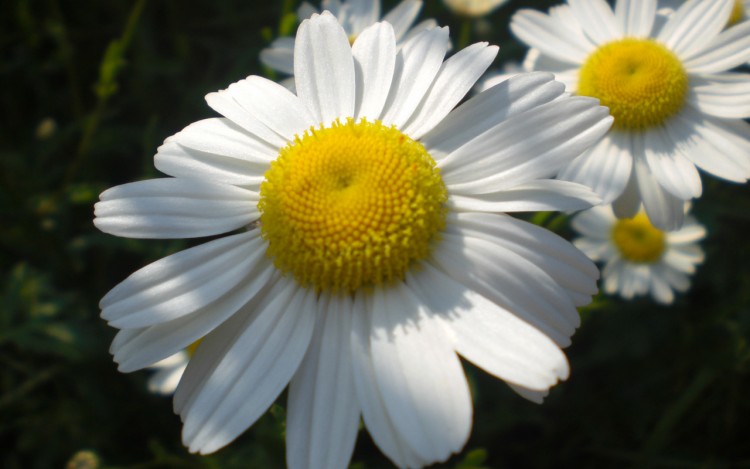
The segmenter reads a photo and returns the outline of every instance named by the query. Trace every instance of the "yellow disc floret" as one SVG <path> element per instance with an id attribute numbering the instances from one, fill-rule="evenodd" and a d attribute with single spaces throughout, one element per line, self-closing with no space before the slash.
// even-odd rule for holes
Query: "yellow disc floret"
<path id="1" fill-rule="evenodd" d="M 614 226 L 611 233 L 613 241 L 623 258 L 629 261 L 639 263 L 653 263 L 659 260 L 665 251 L 666 245 L 666 240 L 664 232 L 654 227 L 650 222 L 646 214 L 641 212 L 631 219 L 622 219 L 617 221 Z"/>
<path id="2" fill-rule="evenodd" d="M 608 106 L 614 119 L 614 128 L 626 130 L 640 130 L 658 126 L 678 112 L 685 104 L 688 88 L 688 76 L 681 62 L 670 50 L 650 39 L 632 39 L 628 38 L 603 45 L 589 56 L 580 71 L 578 90 L 578 94 L 598 98 L 603 106 Z"/>
<path id="3" fill-rule="evenodd" d="M 260 191 L 261 231 L 268 244 L 267 252 L 279 269 L 292 274 L 299 283 L 323 291 L 352 292 L 360 288 L 386 283 L 402 278 L 413 263 L 426 257 L 445 224 L 447 191 L 435 163 L 423 146 L 393 127 L 387 127 L 379 122 L 355 121 L 350 119 L 345 123 L 335 122 L 330 126 L 311 129 L 284 148 L 266 173 Z"/>

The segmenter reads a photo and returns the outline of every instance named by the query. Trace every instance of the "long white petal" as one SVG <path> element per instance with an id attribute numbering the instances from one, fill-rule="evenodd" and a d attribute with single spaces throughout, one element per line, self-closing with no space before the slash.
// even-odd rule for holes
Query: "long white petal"
<path id="1" fill-rule="evenodd" d="M 422 7 L 423 3 L 421 0 L 402 0 L 398 5 L 391 10 L 383 17 L 383 21 L 392 24 L 395 34 L 396 40 L 400 41 L 405 39 L 405 35 L 417 17 Z"/>
<path id="2" fill-rule="evenodd" d="M 360 34 L 352 46 L 352 53 L 354 58 L 356 81 L 356 104 L 355 115 L 359 118 L 367 118 L 371 121 L 376 120 L 380 115 L 389 93 L 393 78 L 396 60 L 396 43 L 392 27 L 387 23 L 377 23 Z"/>
<path id="3" fill-rule="evenodd" d="M 609 204 L 622 194 L 632 170 L 632 158 L 626 136 L 616 131 L 611 131 L 595 145 L 561 169 L 558 178 L 560 179 L 579 183 L 591 188 L 602 198 L 602 203 Z"/>
<path id="4" fill-rule="evenodd" d="M 455 54 L 443 63 L 434 81 L 421 102 L 403 129 L 405 133 L 414 139 L 418 139 L 440 122 L 458 103 L 474 85 L 493 61 L 499 50 L 497 46 L 490 46 L 486 43 L 478 43 L 467 47 Z"/>
<path id="5" fill-rule="evenodd" d="M 266 243 L 260 238 L 259 229 L 222 238 L 167 256 L 135 272 L 105 295 L 100 302 L 101 316 L 113 326 L 121 328 L 137 328 L 165 322 L 188 314 L 209 304 L 237 285 L 237 281 L 254 268 L 257 263 L 262 261 Z"/>
<path id="6" fill-rule="evenodd" d="M 538 11 L 523 9 L 514 14 L 511 21 L 510 28 L 514 35 L 531 47 L 540 50 L 543 54 L 564 62 L 575 64 L 582 64 L 592 52 L 596 49 L 596 45 L 579 30 L 567 26 L 560 20 Z"/>
<path id="7" fill-rule="evenodd" d="M 600 197 L 589 188 L 577 183 L 566 181 L 546 179 L 541 179 L 493 193 L 467 196 L 450 194 L 448 203 L 451 208 L 461 211 L 499 212 L 550 211 L 574 211 L 586 209 L 601 202 Z"/>
<path id="8" fill-rule="evenodd" d="M 699 52 L 707 41 L 714 38 L 724 27 L 729 18 L 734 0 L 714 0 L 710 1 L 698 0 L 689 0 L 670 16 L 667 22 L 657 35 L 657 40 L 663 43 L 679 57 L 684 60 Z"/>
<path id="9" fill-rule="evenodd" d="M 432 84 L 441 66 L 448 47 L 448 28 L 436 28 L 424 31 L 403 45 L 396 56 L 396 62 L 391 89 L 380 119 L 386 125 L 394 125 L 399 128 L 410 118 L 425 94 Z"/>
<path id="10" fill-rule="evenodd" d="M 603 44 L 622 37 L 623 31 L 612 10 L 605 0 L 569 0 L 568 3 L 573 13 L 586 34 L 597 44 Z"/>
<path id="11" fill-rule="evenodd" d="M 584 97 L 571 97 L 552 102 L 528 111 L 517 118 L 507 120 L 463 145 L 438 163 L 445 182 L 451 192 L 462 195 L 479 194 L 515 186 L 536 179 L 553 177 L 563 167 L 601 138 L 609 129 L 613 121 L 606 108 L 598 105 L 598 100 Z"/>
<path id="12" fill-rule="evenodd" d="M 189 314 L 143 328 L 121 330 L 117 335 L 110 350 L 120 372 L 130 372 L 149 366 L 157 360 L 183 349 L 208 334 L 241 308 L 254 301 L 261 292 L 270 287 L 278 280 L 278 271 L 272 263 L 266 260 L 260 260 L 255 267 L 243 276 L 237 278 L 237 284 L 232 288 L 224 292 L 213 301 L 198 309 L 192 310 Z"/>
<path id="13" fill-rule="evenodd" d="M 327 125 L 339 118 L 353 117 L 355 106 L 355 78 L 353 57 L 347 36 L 335 17 L 328 12 L 324 12 L 320 15 L 314 15 L 311 19 L 303 21 L 297 32 L 294 55 L 295 61 L 294 70 L 297 94 L 307 106 L 314 119 L 320 124 Z"/>
<path id="14" fill-rule="evenodd" d="M 681 227 L 684 219 L 684 200 L 673 195 L 664 189 L 655 178 L 645 161 L 640 158 L 636 157 L 635 162 L 635 172 L 637 176 L 638 188 L 643 201 L 643 205 L 651 223 L 656 227 L 666 231 L 671 231 Z"/>
<path id="15" fill-rule="evenodd" d="M 142 181 L 116 186 L 107 190 L 100 195 L 100 202 L 96 203 L 94 223 L 101 231 L 119 236 L 135 238 L 191 238 L 225 233 L 247 225 L 259 217 L 257 206 L 259 194 L 239 187 L 203 181 L 173 178 L 162 178 Z"/>
<path id="16" fill-rule="evenodd" d="M 290 383 L 286 427 L 286 442 L 287 464 L 290 468 L 333 469 L 347 467 L 355 444 L 359 419 L 359 405 L 356 398 L 352 373 L 351 346 L 350 339 L 353 308 L 352 301 L 348 296 L 327 295 L 331 298 L 320 298 L 319 322 L 304 360 Z"/>
<path id="17" fill-rule="evenodd" d="M 257 420 L 275 400 L 288 383 L 302 360 L 310 342 L 317 316 L 317 305 L 314 290 L 299 287 L 293 279 L 276 285 L 281 285 L 278 291 L 270 290 L 265 300 L 250 311 L 243 309 L 206 337 L 188 366 L 175 396 L 175 406 L 180 400 L 177 395 L 190 391 L 185 404 L 179 412 L 184 423 L 182 435 L 184 444 L 193 452 L 207 454 L 215 451 L 232 441 Z"/>
<path id="18" fill-rule="evenodd" d="M 362 415 L 365 425 L 376 444 L 384 454 L 400 467 L 420 467 L 426 465 L 429 461 L 418 456 L 408 444 L 400 435 L 386 409 L 382 394 L 378 387 L 372 361 L 372 354 L 370 349 L 371 319 L 371 307 L 364 305 L 372 302 L 371 294 L 359 292 L 355 297 L 353 308 L 351 341 L 352 353 L 353 373 L 358 401 L 362 409 Z"/>
<path id="19" fill-rule="evenodd" d="M 657 0 L 618 0 L 615 6 L 615 14 L 624 35 L 631 37 L 649 37 L 653 27 L 656 16 L 657 4 Z"/>
<path id="20" fill-rule="evenodd" d="M 701 196 L 702 184 L 695 165 L 682 155 L 679 151 L 675 151 L 675 144 L 664 128 L 657 127 L 643 134 L 645 160 L 655 179 L 663 188 L 675 196 L 683 200 Z"/>
<path id="21" fill-rule="evenodd" d="M 687 71 L 692 74 L 705 73 L 716 73 L 725 71 L 741 65 L 750 60 L 750 21 L 745 21 L 722 32 L 697 53 L 684 61 L 684 65 Z"/>
<path id="22" fill-rule="evenodd" d="M 487 372 L 503 380 L 535 390 L 546 390 L 560 380 L 568 378 L 569 368 L 565 355 L 555 343 L 540 331 L 498 305 L 447 276 L 426 263 L 421 271 L 407 274 L 407 281 L 436 316 L 443 320 L 452 333 L 455 348 L 458 353 Z"/>
<path id="23" fill-rule="evenodd" d="M 274 40 L 269 47 L 262 50 L 259 55 L 259 60 L 265 65 L 273 69 L 290 75 L 294 73 L 294 60 L 293 56 L 294 48 L 294 38 L 290 37 L 281 37 Z"/>
<path id="24" fill-rule="evenodd" d="M 750 74 L 728 73 L 708 77 L 700 76 L 691 78 L 690 92 L 687 100 L 701 112 L 722 118 L 730 118 L 741 119 L 750 117 Z"/>
<path id="25" fill-rule="evenodd" d="M 402 438 L 406 440 L 416 453 L 429 462 L 443 461 L 463 447 L 469 435 L 472 417 L 471 400 L 467 383 L 459 360 L 446 337 L 442 327 L 435 318 L 430 316 L 422 302 L 401 282 L 388 288 L 376 287 L 373 293 L 370 345 L 374 374 L 389 416 Z"/>
<path id="26" fill-rule="evenodd" d="M 564 85 L 554 80 L 554 75 L 542 72 L 517 75 L 473 97 L 447 115 L 438 125 L 420 139 L 435 161 L 439 161 L 472 139 L 512 117 L 557 99 L 564 93 Z"/>

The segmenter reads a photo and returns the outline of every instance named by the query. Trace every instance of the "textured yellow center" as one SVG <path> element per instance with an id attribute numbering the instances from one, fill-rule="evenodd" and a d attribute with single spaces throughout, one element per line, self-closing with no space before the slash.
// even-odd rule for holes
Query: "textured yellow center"
<path id="1" fill-rule="evenodd" d="M 664 233 L 660 230 L 652 226 L 646 214 L 642 212 L 631 219 L 622 219 L 617 221 L 612 230 L 612 238 L 615 245 L 624 259 L 634 262 L 641 263 L 653 263 L 659 260 L 664 252 L 666 247 L 666 242 Z"/>
<path id="2" fill-rule="evenodd" d="M 728 26 L 736 24 L 742 21 L 745 17 L 745 11 L 742 0 L 735 0 L 734 5 L 732 12 L 728 21 Z"/>
<path id="3" fill-rule="evenodd" d="M 645 129 L 659 125 L 679 111 L 684 104 L 688 88 L 688 77 L 679 59 L 670 51 L 656 42 L 646 39 L 624 39 L 603 45 L 590 55 L 580 71 L 578 94 L 598 98 L 603 106 L 608 106 L 614 119 L 614 128 L 626 130 Z"/>
<path id="4" fill-rule="evenodd" d="M 322 291 L 353 292 L 359 288 L 386 283 L 402 278 L 411 265 L 429 254 L 431 244 L 444 227 L 447 196 L 446 189 L 433 160 L 422 145 L 392 127 L 365 121 L 355 123 L 350 119 L 345 123 L 336 122 L 330 126 L 310 130 L 283 149 L 266 174 L 260 190 L 261 231 L 268 244 L 268 254 L 280 270 L 291 273 L 299 283 Z"/>

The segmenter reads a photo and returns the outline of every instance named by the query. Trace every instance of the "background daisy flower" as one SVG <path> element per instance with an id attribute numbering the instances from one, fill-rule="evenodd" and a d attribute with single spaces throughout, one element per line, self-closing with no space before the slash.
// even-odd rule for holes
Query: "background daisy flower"
<path id="1" fill-rule="evenodd" d="M 379 21 L 391 23 L 398 44 L 421 31 L 438 26 L 434 19 L 427 19 L 412 27 L 423 5 L 422 0 L 403 0 L 381 18 L 381 0 L 322 0 L 321 9 L 328 11 L 335 16 L 344 29 L 351 43 L 368 27 Z M 294 75 L 294 37 L 281 37 L 274 40 L 268 48 L 263 49 L 260 53 L 260 61 L 272 69 L 285 74 Z M 308 2 L 303 2 L 296 12 L 300 22 L 320 12 Z M 287 86 L 293 86 L 293 80 L 289 79 L 282 82 Z"/>
<path id="2" fill-rule="evenodd" d="M 443 3 L 455 13 L 461 15 L 475 17 L 483 16 L 487 14 L 506 3 L 509 0 L 443 0 Z"/>
<path id="3" fill-rule="evenodd" d="M 686 292 L 690 286 L 689 277 L 704 260 L 704 253 L 699 243 L 706 235 L 706 229 L 692 217 L 688 215 L 682 228 L 671 232 L 666 232 L 653 226 L 643 210 L 631 219 L 617 219 L 610 206 L 601 205 L 580 213 L 573 218 L 572 226 L 580 236 L 573 243 L 594 261 L 605 263 L 602 272 L 603 291 L 609 294 L 618 294 L 623 298 L 629 300 L 637 296 L 650 294 L 655 301 L 664 304 L 672 304 L 675 292 Z"/>
<path id="4" fill-rule="evenodd" d="M 534 69 L 552 71 L 575 94 L 599 97 L 615 118 L 613 128 L 602 141 L 563 169 L 558 177 L 588 185 L 601 195 L 605 203 L 611 203 L 618 217 L 632 217 L 642 203 L 653 225 L 671 231 L 682 225 L 684 201 L 701 195 L 702 185 L 696 167 L 729 181 L 745 182 L 750 175 L 750 127 L 742 119 L 750 116 L 750 75 L 727 71 L 750 59 L 750 22 L 724 29 L 734 6 L 733 0 L 690 0 L 669 16 L 662 27 L 655 27 L 657 0 L 618 0 L 614 11 L 602 0 L 569 0 L 568 5 L 552 9 L 549 14 L 525 9 L 514 15 L 511 28 L 516 36 L 542 53 L 534 63 Z"/>
<path id="5" fill-rule="evenodd" d="M 458 355 L 505 381 L 524 397 L 540 402 L 550 387 L 569 374 L 564 348 L 580 322 L 576 307 L 590 302 L 598 273 L 592 262 L 565 240 L 537 226 L 497 213 L 533 210 L 576 210 L 599 200 L 588 188 L 550 177 L 605 133 L 613 120 L 594 98 L 563 96 L 564 86 L 547 73 L 518 76 L 454 108 L 494 59 L 498 48 L 477 43 L 444 60 L 448 44 L 446 27 L 427 30 L 398 47 L 392 25 L 380 22 L 364 30 L 353 44 L 335 17 L 326 12 L 302 23 L 294 43 L 296 95 L 275 82 L 252 76 L 206 98 L 209 105 L 225 117 L 198 121 L 166 140 L 155 157 L 155 167 L 172 177 L 125 184 L 105 191 L 96 205 L 96 226 L 107 233 L 138 238 L 184 238 L 229 234 L 162 259 L 132 274 L 101 299 L 102 317 L 119 330 L 110 350 L 124 373 L 147 367 L 204 337 L 175 391 L 174 408 L 183 420 L 183 440 L 192 452 L 211 453 L 229 443 L 256 421 L 288 385 L 286 436 L 288 464 L 292 467 L 347 467 L 355 442 L 360 416 L 376 444 L 396 465 L 413 467 L 443 461 L 466 444 L 472 421 L 471 396 Z"/>

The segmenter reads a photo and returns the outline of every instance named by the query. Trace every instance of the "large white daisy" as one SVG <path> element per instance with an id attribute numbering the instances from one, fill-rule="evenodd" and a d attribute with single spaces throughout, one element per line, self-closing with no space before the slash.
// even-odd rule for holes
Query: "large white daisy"
<path id="1" fill-rule="evenodd" d="M 663 304 L 672 304 L 675 292 L 686 292 L 690 285 L 689 276 L 695 272 L 697 265 L 703 262 L 704 254 L 699 244 L 706 234 L 705 228 L 691 216 L 687 216 L 681 229 L 669 233 L 652 226 L 643 210 L 631 219 L 617 219 L 610 206 L 601 205 L 580 213 L 573 218 L 572 226 L 582 237 L 575 239 L 573 243 L 593 260 L 604 263 L 602 274 L 603 290 L 609 294 L 617 293 L 628 301 L 636 296 L 651 294 L 654 300 Z"/>
<path id="2" fill-rule="evenodd" d="M 642 204 L 653 224 L 663 229 L 672 230 L 682 225 L 684 201 L 701 195 L 702 185 L 696 167 L 716 176 L 735 182 L 745 182 L 750 176 L 750 126 L 741 119 L 750 117 L 750 75 L 726 71 L 750 59 L 750 21 L 725 29 L 734 5 L 733 0 L 689 0 L 660 24 L 657 20 L 657 0 L 617 0 L 614 12 L 604 0 L 569 0 L 568 5 L 554 8 L 547 14 L 525 9 L 515 14 L 510 28 L 519 38 L 540 52 L 533 69 L 551 71 L 575 93 L 599 98 L 616 119 L 613 128 L 602 141 L 563 169 L 559 178 L 589 185 L 601 195 L 605 203 L 614 202 L 614 212 L 620 217 L 632 217 Z"/>
<path id="3" fill-rule="evenodd" d="M 381 20 L 381 0 L 323 0 L 321 5 L 322 9 L 328 11 L 335 16 L 344 29 L 351 43 L 368 27 Z M 397 45 L 421 31 L 438 26 L 434 19 L 427 19 L 412 27 L 423 5 L 422 0 L 402 0 L 399 4 L 382 17 L 382 21 L 390 23 L 393 27 Z M 268 48 L 261 50 L 260 59 L 263 64 L 279 72 L 290 75 L 294 75 L 294 37 L 281 37 L 274 40 Z M 303 2 L 296 12 L 300 22 L 320 12 L 308 2 Z M 285 85 L 289 86 L 293 85 L 293 80 L 286 80 Z"/>
<path id="4" fill-rule="evenodd" d="M 444 460 L 464 446 L 470 431 L 472 412 L 468 386 L 457 353 L 508 383 L 523 396 L 539 402 L 550 386 L 569 375 L 563 351 L 580 320 L 575 307 L 588 303 L 596 288 L 597 270 L 588 258 L 561 237 L 498 212 L 582 209 L 599 200 L 593 192 L 579 184 L 551 179 L 558 169 L 600 138 L 612 124 L 606 108 L 590 97 L 564 97 L 564 86 L 547 73 L 521 75 L 454 108 L 494 59 L 498 48 L 483 43 L 470 46 L 444 61 L 448 31 L 444 27 L 424 31 L 398 48 L 392 25 L 380 22 L 362 32 L 352 46 L 336 18 L 325 12 L 301 23 L 295 43 L 296 95 L 278 84 L 254 75 L 206 97 L 208 104 L 225 117 L 198 121 L 166 140 L 155 157 L 155 167 L 172 177 L 125 184 L 105 191 L 95 209 L 95 225 L 107 233 L 138 238 L 190 238 L 236 232 L 167 257 L 132 274 L 101 299 L 102 317 L 119 330 L 110 348 L 122 372 L 134 371 L 153 364 L 204 336 L 175 392 L 174 408 L 184 421 L 183 440 L 192 452 L 211 453 L 232 441 L 264 413 L 288 384 L 287 459 L 291 467 L 345 468 L 353 451 L 360 415 L 377 445 L 397 466 L 420 466 Z"/>

